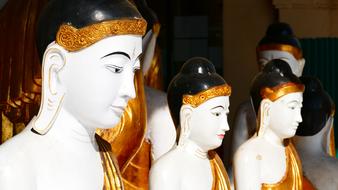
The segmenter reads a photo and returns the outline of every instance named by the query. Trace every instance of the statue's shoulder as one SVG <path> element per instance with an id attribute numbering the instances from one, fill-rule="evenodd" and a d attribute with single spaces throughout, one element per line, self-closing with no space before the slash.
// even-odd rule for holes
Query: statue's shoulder
<path id="1" fill-rule="evenodd" d="M 170 151 L 162 156 L 157 160 L 155 162 L 152 166 L 151 168 L 151 172 L 154 172 L 163 176 L 164 177 L 169 177 L 172 175 L 179 176 L 177 175 L 181 173 L 180 171 L 181 169 L 180 164 L 184 163 L 184 157 L 182 160 L 182 155 L 181 155 L 179 150 L 177 148 Z"/>
<path id="2" fill-rule="evenodd" d="M 235 154 L 235 160 L 239 160 L 237 161 L 248 163 L 248 164 L 255 163 L 258 161 L 257 156 L 259 156 L 261 154 L 259 148 L 260 147 L 262 142 L 261 142 L 259 138 L 253 137 L 252 137 L 244 143 L 239 147 Z"/>
<path id="3" fill-rule="evenodd" d="M 35 161 L 34 158 L 35 154 L 34 151 L 38 151 L 33 148 L 35 143 L 31 141 L 31 142 L 26 140 L 31 139 L 31 135 L 29 131 L 24 130 L 24 131 L 12 138 L 7 141 L 0 146 L 0 189 L 3 190 L 12 189 L 10 190 L 17 189 L 30 189 L 32 181 L 34 181 L 33 169 L 32 167 Z"/>
<path id="4" fill-rule="evenodd" d="M 180 157 L 175 150 L 172 150 L 161 157 L 157 160 L 153 164 L 150 171 L 150 183 L 151 189 L 177 189 L 178 182 L 182 179 L 181 172 L 182 167 L 180 167 L 181 162 L 180 161 Z"/>

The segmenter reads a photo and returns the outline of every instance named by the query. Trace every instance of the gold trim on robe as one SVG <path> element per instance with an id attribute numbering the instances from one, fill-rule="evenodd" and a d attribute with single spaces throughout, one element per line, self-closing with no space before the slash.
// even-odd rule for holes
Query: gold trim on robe
<path id="1" fill-rule="evenodd" d="M 215 151 L 209 151 L 209 156 L 211 167 L 212 172 L 213 176 L 213 181 L 212 190 L 230 190 L 230 182 L 229 178 L 225 169 L 222 161 Z"/>
<path id="2" fill-rule="evenodd" d="M 103 168 L 104 170 L 104 183 L 103 190 L 123 190 L 123 184 L 121 179 L 121 175 L 118 168 L 118 164 L 116 162 L 115 158 L 112 153 L 110 144 L 104 140 L 98 135 L 95 135 L 96 140 L 99 147 L 100 154 Z"/>
<path id="3" fill-rule="evenodd" d="M 267 184 L 263 183 L 261 189 L 264 190 L 313 190 L 315 189 L 307 179 L 306 184 L 306 186 L 303 185 L 303 177 L 301 165 L 301 162 L 295 149 L 295 148 L 290 141 L 286 147 L 285 146 L 286 161 L 286 165 L 287 163 L 285 174 L 283 178 L 279 182 L 272 184 Z"/>

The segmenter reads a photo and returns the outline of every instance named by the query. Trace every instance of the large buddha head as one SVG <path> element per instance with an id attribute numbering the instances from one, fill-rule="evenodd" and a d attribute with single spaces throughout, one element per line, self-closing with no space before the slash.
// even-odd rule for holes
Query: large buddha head
<path id="1" fill-rule="evenodd" d="M 268 62 L 262 71 L 254 78 L 250 92 L 253 105 L 256 112 L 258 121 L 257 127 L 258 136 L 268 134 L 272 134 L 280 139 L 284 139 L 289 138 L 295 135 L 298 125 L 302 120 L 301 114 L 302 100 L 303 100 L 302 95 L 304 90 L 304 86 L 298 78 L 294 75 L 286 62 L 282 60 L 273 60 Z"/>
<path id="2" fill-rule="evenodd" d="M 142 37 L 146 29 L 146 22 L 133 5 L 126 0 L 51 0 L 45 8 L 40 17 L 37 32 L 37 41 L 38 51 L 43 63 L 42 68 L 43 85 L 41 109 L 34 123 L 34 130 L 41 134 L 47 133 L 61 109 L 67 112 L 85 126 L 93 128 L 109 128 L 118 123 L 129 99 L 135 97 L 134 80 L 134 71 L 140 68 L 139 57 L 142 51 Z"/>
<path id="3" fill-rule="evenodd" d="M 229 97 L 231 93 L 231 87 L 227 84 L 223 78 L 216 73 L 213 64 L 205 58 L 195 57 L 197 58 L 192 58 L 185 62 L 180 71 L 173 79 L 170 84 L 168 90 L 168 100 L 170 112 L 179 135 L 179 145 L 184 144 L 187 139 L 191 140 L 204 150 L 209 150 L 214 149 L 220 146 L 222 142 L 225 133 L 229 128 L 227 120 L 227 115 L 229 111 Z"/>
<path id="4" fill-rule="evenodd" d="M 260 41 L 256 49 L 257 60 L 260 70 L 272 59 L 282 59 L 288 63 L 292 71 L 296 76 L 301 77 L 305 63 L 305 59 L 303 58 L 301 45 L 299 41 L 295 36 L 291 28 L 288 24 L 284 23 L 272 23 L 268 28 L 264 37 Z"/>

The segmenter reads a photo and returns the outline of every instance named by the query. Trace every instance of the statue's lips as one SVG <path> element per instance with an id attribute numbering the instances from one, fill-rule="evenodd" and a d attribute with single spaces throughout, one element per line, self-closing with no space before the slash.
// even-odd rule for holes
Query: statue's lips
<path id="1" fill-rule="evenodd" d="M 222 139 L 223 139 L 225 134 L 218 134 L 217 136 Z"/>
<path id="2" fill-rule="evenodd" d="M 111 105 L 110 108 L 117 116 L 121 116 L 123 113 L 126 106 L 115 106 Z"/>

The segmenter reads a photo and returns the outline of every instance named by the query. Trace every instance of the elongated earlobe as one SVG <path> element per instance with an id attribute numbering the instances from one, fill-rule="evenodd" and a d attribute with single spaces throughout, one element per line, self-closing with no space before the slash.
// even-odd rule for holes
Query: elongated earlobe
<path id="1" fill-rule="evenodd" d="M 264 135 L 265 131 L 269 124 L 270 111 L 270 107 L 272 102 L 268 99 L 263 99 L 261 102 L 258 115 L 258 124 L 259 124 L 258 128 L 257 135 L 260 136 Z"/>
<path id="2" fill-rule="evenodd" d="M 57 116 L 60 109 L 61 109 L 64 95 L 64 90 L 59 83 L 58 76 L 58 72 L 63 68 L 66 63 L 66 59 L 65 58 L 66 52 L 63 48 L 56 44 L 51 44 L 46 50 L 43 58 L 42 73 L 42 93 L 41 104 L 40 109 L 38 115 L 34 120 L 33 125 L 33 129 L 40 134 L 46 134 L 50 128 L 53 124 Z"/>
<path id="3" fill-rule="evenodd" d="M 191 114 L 193 110 L 193 108 L 189 105 L 182 105 L 181 109 L 180 110 L 180 133 L 178 145 L 181 146 L 183 146 L 188 138 L 189 138 L 191 128 L 190 123 Z"/>

